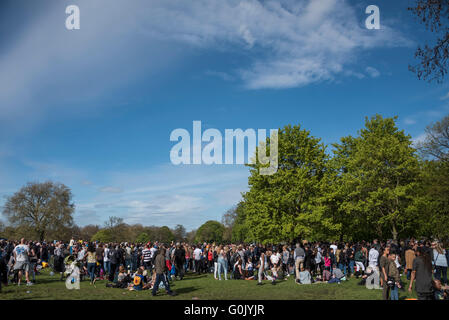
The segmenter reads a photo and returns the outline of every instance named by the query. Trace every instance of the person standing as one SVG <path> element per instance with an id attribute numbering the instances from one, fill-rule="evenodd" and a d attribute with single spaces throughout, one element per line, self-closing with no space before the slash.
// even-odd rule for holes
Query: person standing
<path id="1" fill-rule="evenodd" d="M 120 259 L 120 255 L 118 251 L 118 246 L 117 246 L 114 244 L 112 244 L 109 253 L 110 267 L 109 280 L 110 282 L 114 282 L 115 276 L 116 271 L 118 270 Z"/>
<path id="2" fill-rule="evenodd" d="M 295 268 L 296 282 L 299 282 L 299 275 L 301 267 L 303 267 L 303 265 L 305 257 L 305 252 L 303 248 L 301 248 L 300 243 L 297 243 L 294 252 Z"/>
<path id="3" fill-rule="evenodd" d="M 26 281 L 28 286 L 32 285 L 32 284 L 29 279 L 29 256 L 28 258 L 29 251 L 29 247 L 25 244 L 25 240 L 26 239 L 22 238 L 19 245 L 16 246 L 13 251 L 14 257 L 14 261 L 15 261 L 13 269 L 14 271 L 18 271 L 18 286 L 20 286 L 23 272 L 25 272 Z"/>
<path id="4" fill-rule="evenodd" d="M 96 257 L 96 251 L 94 246 L 91 242 L 88 246 L 87 255 L 86 253 L 87 261 L 87 267 L 88 273 L 90 277 L 90 283 L 91 285 L 95 283 L 95 272 L 97 260 Z"/>
<path id="5" fill-rule="evenodd" d="M 227 278 L 227 271 L 226 254 L 224 250 L 222 249 L 221 249 L 218 255 L 217 264 L 218 262 L 218 276 L 220 281 L 221 279 L 221 273 L 223 270 L 224 274 L 225 280 L 229 280 Z"/>
<path id="6" fill-rule="evenodd" d="M 155 267 L 156 277 L 155 282 L 153 286 L 152 292 L 152 296 L 156 296 L 157 292 L 159 288 L 160 282 L 163 282 L 165 288 L 168 294 L 172 296 L 176 294 L 171 290 L 168 282 L 165 275 L 166 268 L 165 257 L 166 250 L 163 246 L 159 251 L 158 255 L 156 256 L 155 263 Z"/>
<path id="7" fill-rule="evenodd" d="M 143 267 L 144 265 L 145 270 L 150 270 L 151 272 L 152 262 L 152 252 L 149 244 L 147 244 L 145 249 L 142 250 L 142 256 L 141 256 Z"/>
<path id="8" fill-rule="evenodd" d="M 104 252 L 104 260 L 103 258 L 104 263 L 104 267 L 105 275 L 109 275 L 110 271 L 110 261 L 109 254 L 110 250 L 107 243 L 106 245 L 105 243 Z"/>
<path id="9" fill-rule="evenodd" d="M 382 255 L 379 261 L 380 277 L 381 286 L 383 287 L 383 300 L 387 300 L 389 295 L 389 291 L 390 289 L 387 284 L 387 278 L 388 278 L 386 270 L 388 262 L 388 256 L 390 252 L 390 248 L 388 245 L 384 250 Z"/>
<path id="10" fill-rule="evenodd" d="M 196 272 L 199 274 L 201 274 L 201 266 L 202 250 L 198 247 L 196 247 L 193 253 L 194 257 L 195 271 Z"/>
<path id="11" fill-rule="evenodd" d="M 390 300 L 399 300 L 398 292 L 398 288 L 400 288 L 401 287 L 400 282 L 400 278 L 399 271 L 396 264 L 396 258 L 397 258 L 395 253 L 390 253 L 388 256 L 388 262 L 386 266 L 386 270 L 387 278 L 388 280 L 386 286 L 390 287 Z"/>
<path id="12" fill-rule="evenodd" d="M 412 243 L 410 243 L 407 250 L 405 252 L 405 266 L 406 270 L 407 280 L 410 280 L 413 267 L 413 260 L 414 260 L 416 256 L 415 251 L 416 248 L 413 247 L 416 246 Z"/>
<path id="13" fill-rule="evenodd" d="M 417 257 L 414 259 L 413 264 L 411 278 L 409 288 L 408 289 L 411 293 L 413 284 L 415 280 L 415 289 L 419 300 L 433 300 L 432 270 L 431 258 L 427 250 L 423 247 L 417 247 Z"/>
<path id="14" fill-rule="evenodd" d="M 176 249 L 174 250 L 174 254 L 175 272 L 175 276 L 179 277 L 181 281 L 182 280 L 184 276 L 184 268 L 186 252 L 183 246 L 178 242 L 176 245 Z"/>
<path id="15" fill-rule="evenodd" d="M 447 278 L 447 272 L 448 264 L 446 256 L 446 250 L 442 247 L 440 243 L 436 242 L 435 241 L 432 245 L 433 250 L 432 253 L 432 265 L 433 263 L 435 269 L 434 278 L 441 281 L 444 286 L 448 283 Z"/>

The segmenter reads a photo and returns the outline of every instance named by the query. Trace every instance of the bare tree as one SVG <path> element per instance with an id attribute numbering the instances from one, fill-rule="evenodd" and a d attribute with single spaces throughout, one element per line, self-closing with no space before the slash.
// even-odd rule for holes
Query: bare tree
<path id="1" fill-rule="evenodd" d="M 417 16 L 426 27 L 429 30 L 437 35 L 437 39 L 435 43 L 431 45 L 426 44 L 423 48 L 420 45 L 415 52 L 415 57 L 420 60 L 420 63 L 414 66 L 409 65 L 409 70 L 417 74 L 418 78 L 431 82 L 434 81 L 441 83 L 448 71 L 449 47 L 449 0 L 416 0 L 416 6 L 408 8 L 413 14 Z"/>
<path id="2" fill-rule="evenodd" d="M 417 146 L 421 153 L 425 156 L 430 156 L 444 162 L 449 162 L 449 114 L 441 120 L 426 127 L 426 136 L 423 142 L 418 143 Z"/>

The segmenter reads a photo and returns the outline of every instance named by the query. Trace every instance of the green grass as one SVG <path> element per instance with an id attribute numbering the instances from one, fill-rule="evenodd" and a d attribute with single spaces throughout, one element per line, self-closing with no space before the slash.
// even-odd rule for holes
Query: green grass
<path id="1" fill-rule="evenodd" d="M 44 299 L 48 300 L 63 299 L 96 300 L 128 300 L 149 300 L 175 299 L 190 300 L 194 299 L 205 300 L 245 299 L 294 300 L 305 300 L 309 299 L 318 300 L 336 299 L 341 300 L 377 300 L 382 299 L 382 290 L 369 290 L 357 284 L 359 280 L 354 278 L 339 284 L 331 284 L 323 283 L 307 285 L 297 285 L 294 281 L 292 276 L 285 281 L 280 281 L 274 286 L 268 281 L 264 281 L 264 285 L 257 287 L 257 281 L 234 280 L 222 281 L 215 280 L 211 274 L 203 275 L 189 274 L 181 281 L 172 281 L 171 288 L 179 294 L 173 298 L 169 296 L 161 289 L 156 297 L 152 297 L 148 290 L 137 292 L 124 289 L 107 288 L 105 285 L 106 281 L 97 281 L 95 287 L 89 284 L 88 280 L 82 281 L 80 290 L 68 290 L 65 286 L 65 282 L 59 280 L 59 275 L 50 276 L 49 271 L 45 270 L 37 278 L 36 284 L 30 287 L 13 285 L 3 287 L 0 299 Z M 416 294 L 399 290 L 399 299 L 416 298 Z M 409 283 L 403 278 L 407 288 Z"/>

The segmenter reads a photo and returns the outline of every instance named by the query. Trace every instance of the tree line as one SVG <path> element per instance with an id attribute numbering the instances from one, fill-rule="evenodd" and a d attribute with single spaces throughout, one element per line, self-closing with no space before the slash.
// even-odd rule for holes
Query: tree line
<path id="1" fill-rule="evenodd" d="M 365 125 L 356 136 L 342 137 L 338 143 L 327 146 L 299 125 L 289 125 L 280 129 L 278 138 L 279 166 L 278 172 L 271 176 L 258 175 L 260 163 L 250 165 L 249 191 L 243 194 L 241 202 L 222 217 L 232 241 L 276 243 L 300 238 L 314 240 L 367 240 L 375 238 L 390 239 L 413 237 L 431 237 L 448 240 L 449 236 L 449 116 L 427 127 L 425 140 L 413 144 L 412 137 L 396 126 L 397 117 L 385 119 L 379 114 L 365 120 Z M 270 146 L 268 137 L 266 145 Z"/>

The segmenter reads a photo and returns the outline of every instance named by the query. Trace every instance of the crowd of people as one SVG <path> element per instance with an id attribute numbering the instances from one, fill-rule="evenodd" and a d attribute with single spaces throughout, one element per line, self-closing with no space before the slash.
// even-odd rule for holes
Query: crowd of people
<path id="1" fill-rule="evenodd" d="M 449 258 L 449 250 L 445 250 L 440 242 L 408 240 L 399 242 L 393 241 L 330 242 L 311 242 L 303 241 L 293 244 L 273 245 L 251 244 L 217 244 L 213 243 L 191 244 L 183 242 L 165 244 L 157 242 L 139 243 L 99 243 L 72 239 L 68 242 L 58 241 L 47 242 L 29 241 L 22 240 L 18 241 L 0 241 L 1 283 L 22 285 L 23 275 L 28 286 L 33 285 L 42 268 L 52 268 L 51 275 L 59 274 L 61 281 L 69 275 L 70 265 L 78 265 L 81 280 L 88 279 L 91 285 L 95 286 L 97 280 L 107 280 L 106 287 L 140 291 L 148 289 L 155 296 L 161 287 L 170 295 L 177 294 L 169 288 L 172 280 L 182 280 L 186 273 L 211 273 L 216 280 L 252 280 L 259 285 L 263 285 L 265 280 L 274 285 L 279 281 L 292 277 L 297 284 L 302 285 L 318 283 L 338 284 L 353 277 L 358 278 L 359 285 L 364 285 L 367 289 L 382 290 L 382 299 L 399 300 L 399 290 L 405 290 L 401 275 L 405 276 L 409 282 L 408 290 L 412 291 L 414 287 L 419 300 L 449 299 L 447 273 Z"/>

